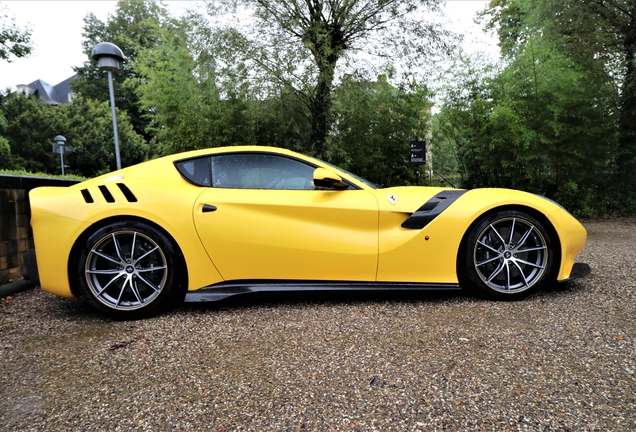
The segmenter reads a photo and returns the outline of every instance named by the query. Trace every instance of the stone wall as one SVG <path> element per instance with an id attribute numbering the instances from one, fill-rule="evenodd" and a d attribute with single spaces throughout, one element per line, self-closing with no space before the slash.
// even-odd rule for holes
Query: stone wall
<path id="1" fill-rule="evenodd" d="M 28 200 L 28 192 L 35 187 L 44 186 L 69 186 L 79 181 L 36 177 L 0 175 L 0 283 L 21 277 L 24 266 L 22 256 L 23 252 L 33 247 L 33 240 L 30 225 L 30 208 Z"/>

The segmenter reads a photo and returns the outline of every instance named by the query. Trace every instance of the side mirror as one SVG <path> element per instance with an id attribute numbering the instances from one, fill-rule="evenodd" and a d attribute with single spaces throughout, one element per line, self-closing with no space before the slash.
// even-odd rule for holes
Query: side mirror
<path id="1" fill-rule="evenodd" d="M 318 168 L 314 169 L 313 178 L 313 182 L 316 189 L 331 189 L 342 190 L 346 189 L 350 186 L 343 181 L 341 177 L 334 173 L 324 168 Z"/>

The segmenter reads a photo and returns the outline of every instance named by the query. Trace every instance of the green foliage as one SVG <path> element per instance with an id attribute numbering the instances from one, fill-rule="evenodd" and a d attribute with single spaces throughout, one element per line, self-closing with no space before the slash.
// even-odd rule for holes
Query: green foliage
<path id="1" fill-rule="evenodd" d="M 463 77 L 440 114 L 437 142 L 446 141 L 453 143 L 457 151 L 463 187 L 509 187 L 538 193 L 554 199 L 578 215 L 607 214 L 626 210 L 616 198 L 617 185 L 613 183 L 619 142 L 618 114 L 620 110 L 619 91 L 608 67 L 608 59 L 597 56 L 597 50 L 577 49 L 570 42 L 575 35 L 564 35 L 556 31 L 558 18 L 549 20 L 544 12 L 554 3 L 523 0 L 493 0 L 487 12 L 491 18 L 490 26 L 498 31 L 502 52 L 506 60 L 502 68 L 494 76 L 469 74 Z"/>
<path id="2" fill-rule="evenodd" d="M 75 148 L 75 152 L 68 154 L 66 159 L 71 168 L 67 172 L 90 177 L 105 173 L 116 169 L 116 162 L 111 111 L 107 102 L 97 101 L 76 97 L 71 104 L 62 105 L 57 107 L 59 128 L 67 140 L 67 144 Z M 149 153 L 149 147 L 142 137 L 135 132 L 131 124 L 121 110 L 117 110 L 119 143 L 122 166 L 130 166 L 147 160 Z"/>
<path id="3" fill-rule="evenodd" d="M 34 172 L 54 172 L 59 169 L 59 161 L 52 152 L 53 137 L 59 134 L 56 123 L 54 110 L 50 106 L 38 104 L 33 97 L 11 93 L 0 98 L 0 109 L 6 120 L 6 127 L 3 134 L 5 139 L 9 142 L 11 158 L 0 160 L 0 169 L 22 169 Z"/>
<path id="4" fill-rule="evenodd" d="M 432 168 L 439 174 L 445 177 L 453 177 L 455 181 L 453 184 L 456 185 L 460 182 L 456 178 L 459 168 L 457 149 L 457 144 L 454 139 L 453 127 L 452 122 L 446 117 L 447 111 L 432 116 L 432 138 L 430 142 L 432 153 Z"/>
<path id="5" fill-rule="evenodd" d="M 213 72 L 205 64 L 201 65 L 193 58 L 187 45 L 187 36 L 184 30 L 164 34 L 162 40 L 151 50 L 141 50 L 135 64 L 135 73 L 144 78 L 134 81 L 130 78 L 127 84 L 135 88 L 142 107 L 149 112 L 150 125 L 158 143 L 161 153 L 170 153 L 203 148 L 244 143 L 247 135 L 241 126 L 246 123 L 244 114 L 245 108 L 244 100 L 232 93 L 222 100 L 216 85 Z"/>
<path id="6" fill-rule="evenodd" d="M 428 100 L 428 93 L 425 87 L 415 85 L 395 87 L 388 83 L 386 76 L 382 75 L 377 82 L 359 81 L 349 78 L 336 91 L 334 109 L 336 121 L 333 127 L 333 134 L 330 138 L 329 151 L 326 156 L 329 161 L 376 183 L 391 186 L 416 183 L 416 168 L 408 164 L 409 144 L 412 140 L 425 139 L 429 126 L 431 105 Z"/>
<path id="7" fill-rule="evenodd" d="M 32 47 L 30 42 L 31 34 L 30 29 L 20 29 L 15 23 L 15 18 L 10 18 L 6 13 L 6 6 L 0 4 L 0 60 L 11 62 L 13 57 L 19 58 L 28 56 L 32 51 Z"/>
<path id="8" fill-rule="evenodd" d="M 72 174 L 67 174 L 63 175 L 38 172 L 32 172 L 24 170 L 10 170 L 0 169 L 0 174 L 5 175 L 23 176 L 32 177 L 58 178 L 61 179 L 78 180 L 82 181 L 86 180 L 86 177 L 76 175 Z"/>
<path id="9" fill-rule="evenodd" d="M 9 145 L 9 150 L 0 160 L 0 169 L 25 170 L 29 172 L 57 173 L 61 171 L 59 155 L 52 152 L 53 137 L 62 134 L 67 140 L 66 145 L 76 148 L 75 153 L 67 153 L 64 163 L 70 166 L 67 172 L 88 177 L 115 169 L 114 145 L 111 112 L 107 103 L 94 101 L 77 96 L 71 104 L 55 106 L 40 104 L 32 97 L 21 94 L 10 93 L 0 97 L 0 112 L 6 120 L 5 128 L 0 130 L 2 137 Z M 131 165 L 148 159 L 148 146 L 140 136 L 134 132 L 131 125 L 122 113 L 118 112 L 118 127 L 122 160 L 124 166 Z"/>

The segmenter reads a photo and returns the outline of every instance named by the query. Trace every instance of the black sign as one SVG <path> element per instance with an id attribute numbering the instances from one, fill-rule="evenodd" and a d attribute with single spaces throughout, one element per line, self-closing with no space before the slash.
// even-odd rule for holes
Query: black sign
<path id="1" fill-rule="evenodd" d="M 426 141 L 412 141 L 410 144 L 410 164 L 426 164 Z"/>
<path id="2" fill-rule="evenodd" d="M 52 152 L 58 154 L 68 153 L 75 152 L 75 148 L 73 147 L 62 145 L 56 144 L 52 144 Z"/>

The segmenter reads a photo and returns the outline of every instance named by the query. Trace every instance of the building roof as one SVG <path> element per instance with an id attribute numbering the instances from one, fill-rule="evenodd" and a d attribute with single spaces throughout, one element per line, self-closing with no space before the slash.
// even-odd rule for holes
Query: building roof
<path id="1" fill-rule="evenodd" d="M 52 85 L 40 79 L 34 81 L 25 86 L 17 86 L 20 88 L 29 87 L 29 94 L 33 95 L 38 99 L 51 105 L 65 104 L 71 102 L 73 92 L 70 86 L 71 82 L 79 76 L 76 74 L 55 85 Z"/>

